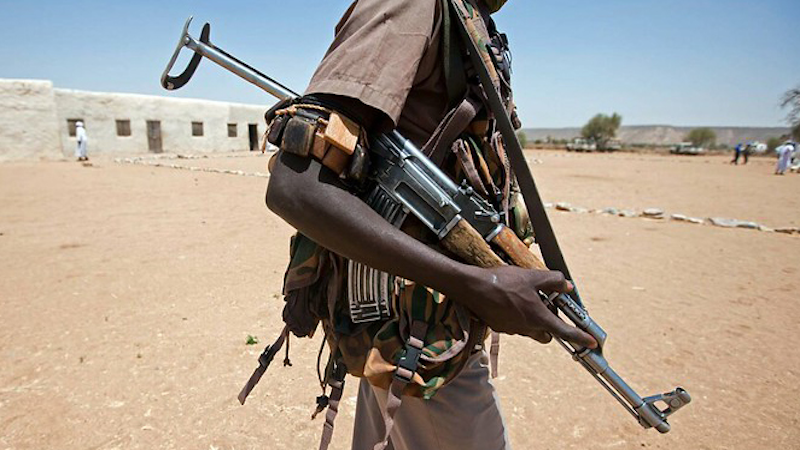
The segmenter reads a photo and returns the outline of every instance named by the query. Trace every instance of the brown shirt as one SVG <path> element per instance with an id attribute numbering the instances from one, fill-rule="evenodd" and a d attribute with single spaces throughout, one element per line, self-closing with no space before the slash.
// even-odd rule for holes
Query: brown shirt
<path id="1" fill-rule="evenodd" d="M 390 123 L 389 128 L 397 127 L 405 136 L 421 146 L 433 132 L 447 111 L 447 96 L 441 51 L 442 12 L 439 0 L 355 0 L 336 27 L 334 40 L 312 78 L 305 94 L 330 94 L 354 99 L 384 114 Z"/>

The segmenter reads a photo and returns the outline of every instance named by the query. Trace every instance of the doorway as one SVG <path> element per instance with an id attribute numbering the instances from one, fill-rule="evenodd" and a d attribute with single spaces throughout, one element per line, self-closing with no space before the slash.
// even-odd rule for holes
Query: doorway
<path id="1" fill-rule="evenodd" d="M 160 121 L 153 121 L 147 120 L 147 127 L 148 151 L 154 153 L 163 153 L 162 143 L 162 139 Z"/>
<path id="2" fill-rule="evenodd" d="M 258 140 L 259 142 L 258 129 L 258 124 L 248 124 L 249 146 L 250 151 L 255 151 L 259 149 Z"/>

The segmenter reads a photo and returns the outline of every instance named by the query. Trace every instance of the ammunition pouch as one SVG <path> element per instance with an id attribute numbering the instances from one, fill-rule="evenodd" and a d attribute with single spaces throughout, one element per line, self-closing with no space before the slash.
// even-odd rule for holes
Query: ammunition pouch
<path id="1" fill-rule="evenodd" d="M 365 180 L 369 169 L 369 157 L 365 147 L 366 141 L 363 137 L 362 127 L 340 113 L 319 105 L 303 103 L 301 98 L 294 105 L 283 102 L 270 109 L 265 116 L 268 121 L 267 141 L 284 151 L 304 158 L 311 157 L 317 160 L 345 180 L 353 181 L 360 184 Z"/>

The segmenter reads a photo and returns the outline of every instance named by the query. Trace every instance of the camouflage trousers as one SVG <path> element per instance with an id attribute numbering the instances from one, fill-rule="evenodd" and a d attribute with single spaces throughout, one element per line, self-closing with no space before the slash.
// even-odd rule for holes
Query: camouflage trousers
<path id="1" fill-rule="evenodd" d="M 482 351 L 472 355 L 463 371 L 429 400 L 405 395 L 395 418 L 395 425 L 392 431 L 388 450 L 511 450 L 495 390 L 489 379 L 488 355 Z M 372 386 L 362 378 L 359 389 L 354 429 L 352 450 L 370 450 L 384 437 L 384 420 L 381 413 L 385 405 L 388 391 Z"/>

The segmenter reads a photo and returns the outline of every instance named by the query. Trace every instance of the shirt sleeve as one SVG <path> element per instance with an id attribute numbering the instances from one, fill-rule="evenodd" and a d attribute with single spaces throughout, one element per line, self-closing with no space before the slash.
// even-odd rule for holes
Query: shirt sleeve
<path id="1" fill-rule="evenodd" d="M 431 43 L 437 11 L 437 0 L 356 0 L 338 24 L 334 40 L 312 78 L 305 94 L 331 94 L 353 98 L 386 114 L 396 127 L 409 92 L 413 86 L 416 74 L 421 60 Z"/>

